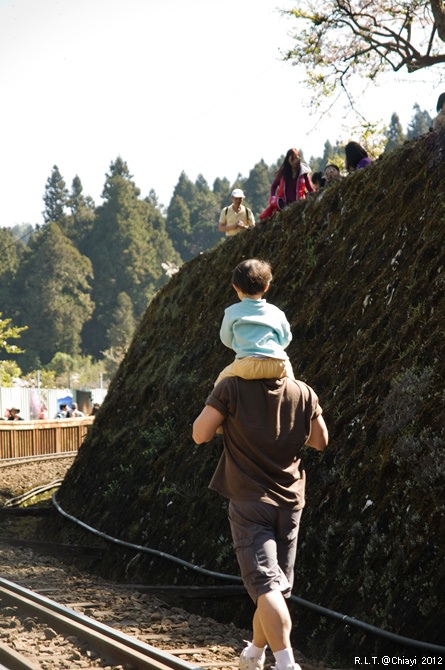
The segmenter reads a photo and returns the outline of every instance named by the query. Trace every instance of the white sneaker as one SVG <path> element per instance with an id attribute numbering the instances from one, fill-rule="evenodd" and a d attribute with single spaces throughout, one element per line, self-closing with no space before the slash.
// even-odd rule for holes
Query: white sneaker
<path id="1" fill-rule="evenodd" d="M 244 648 L 240 655 L 239 662 L 239 666 L 240 670 L 263 670 L 264 666 L 264 656 L 261 658 L 247 658 L 246 654 L 250 644 Z"/>

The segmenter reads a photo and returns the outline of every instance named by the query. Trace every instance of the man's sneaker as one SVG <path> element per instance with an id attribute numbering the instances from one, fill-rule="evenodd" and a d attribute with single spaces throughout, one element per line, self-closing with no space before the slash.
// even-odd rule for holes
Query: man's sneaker
<path id="1" fill-rule="evenodd" d="M 239 660 L 239 666 L 240 670 L 263 670 L 264 666 L 264 656 L 261 658 L 247 658 L 246 654 L 250 644 L 242 650 Z"/>
<path id="2" fill-rule="evenodd" d="M 294 664 L 290 664 L 286 666 L 286 670 L 302 670 L 301 666 L 297 663 L 295 662 Z M 278 670 L 278 666 L 276 665 L 272 667 L 271 670 Z"/>

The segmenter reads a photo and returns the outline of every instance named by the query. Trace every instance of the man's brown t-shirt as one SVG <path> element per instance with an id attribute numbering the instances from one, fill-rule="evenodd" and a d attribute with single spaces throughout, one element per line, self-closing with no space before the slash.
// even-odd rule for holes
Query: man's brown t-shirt
<path id="1" fill-rule="evenodd" d="M 247 380 L 237 377 L 227 377 L 217 384 L 206 403 L 224 415 L 224 450 L 209 487 L 232 501 L 261 501 L 277 506 L 296 509 L 304 507 L 305 474 L 301 461 L 302 448 L 309 437 L 311 420 L 323 413 L 317 397 L 311 388 L 302 382 L 286 378 L 278 380 Z"/>

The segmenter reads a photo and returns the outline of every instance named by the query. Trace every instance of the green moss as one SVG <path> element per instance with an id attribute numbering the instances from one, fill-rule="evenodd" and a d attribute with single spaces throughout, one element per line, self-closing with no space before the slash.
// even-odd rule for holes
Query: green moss
<path id="1" fill-rule="evenodd" d="M 156 295 L 142 319 L 128 353 L 111 386 L 108 396 L 58 495 L 66 511 L 113 536 L 172 553 L 216 571 L 239 574 L 231 547 L 224 501 L 206 489 L 222 449 L 221 437 L 198 449 L 191 441 L 191 426 L 220 371 L 234 356 L 218 339 L 223 309 L 236 300 L 230 285 L 231 271 L 242 259 L 256 255 L 272 262 L 274 278 L 268 298 L 287 313 L 294 337 L 288 351 L 296 373 L 318 392 L 332 440 L 324 456 L 307 452 L 307 506 L 303 517 L 295 590 L 297 595 L 402 635 L 442 645 L 445 634 L 444 602 L 436 600 L 444 585 L 444 421 L 443 362 L 445 355 L 445 289 L 443 175 L 445 136 L 432 133 L 386 155 L 369 168 L 259 224 L 252 233 L 237 236 L 185 264 Z M 348 663 L 354 654 L 381 651 L 388 643 L 300 610 L 295 617 L 296 645 L 307 653 Z M 198 582 L 206 579 L 173 565 L 116 549 L 101 564 L 102 573 L 117 577 Z M 58 534 L 72 532 L 72 526 L 58 524 Z"/>

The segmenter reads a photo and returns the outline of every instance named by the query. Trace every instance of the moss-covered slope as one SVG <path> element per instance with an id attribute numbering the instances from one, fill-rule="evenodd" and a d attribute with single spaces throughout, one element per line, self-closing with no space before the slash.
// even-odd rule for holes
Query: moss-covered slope
<path id="1" fill-rule="evenodd" d="M 159 549 L 215 571 L 239 574 L 230 544 L 224 501 L 206 488 L 222 448 L 222 437 L 200 448 L 191 441 L 191 427 L 221 368 L 233 358 L 218 338 L 224 308 L 237 299 L 230 285 L 231 271 L 244 258 L 257 256 L 271 261 L 275 275 L 268 299 L 286 312 L 295 337 L 288 351 L 296 374 L 318 392 L 330 433 L 330 446 L 323 456 L 307 451 L 308 487 L 294 591 L 296 595 L 402 635 L 439 644 L 445 639 L 444 584 L 444 446 L 445 270 L 444 135 L 430 134 L 400 148 L 363 170 L 303 202 L 187 263 L 156 296 L 146 312 L 95 423 L 57 497 L 64 510 L 106 533 L 132 543 Z M 377 649 L 380 642 L 353 631 L 340 631 L 318 617 L 302 611 L 297 614 L 298 645 L 308 652 L 351 658 L 351 649 Z M 153 558 L 111 546 L 102 573 L 152 582 L 155 570 L 162 569 L 163 579 L 197 583 L 200 577 L 173 564 L 153 563 Z M 61 533 L 73 532 L 72 525 L 59 523 Z"/>

